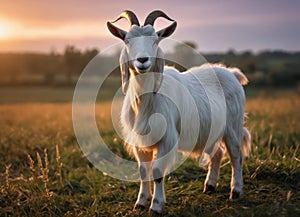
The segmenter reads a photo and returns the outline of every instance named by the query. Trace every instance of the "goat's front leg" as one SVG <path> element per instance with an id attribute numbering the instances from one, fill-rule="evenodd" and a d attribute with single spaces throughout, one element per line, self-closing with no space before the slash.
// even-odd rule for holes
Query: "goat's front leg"
<path id="1" fill-rule="evenodd" d="M 164 176 L 166 173 L 168 169 L 170 169 L 175 162 L 177 150 L 176 146 L 171 150 L 167 149 L 166 151 L 166 147 L 165 144 L 161 144 L 158 148 L 157 154 L 157 158 L 154 162 L 153 164 L 153 168 L 154 188 L 154 193 L 151 204 L 150 209 L 150 213 L 162 213 L 162 211 L 166 202 L 166 199 L 164 189 Z"/>
<path id="2" fill-rule="evenodd" d="M 139 166 L 140 178 L 140 189 L 139 191 L 137 200 L 135 204 L 135 208 L 146 208 L 150 202 L 152 198 L 151 187 L 151 182 L 150 184 L 151 178 L 151 170 L 153 154 L 152 151 L 147 152 L 143 151 L 137 149 L 135 154 L 138 161 Z"/>

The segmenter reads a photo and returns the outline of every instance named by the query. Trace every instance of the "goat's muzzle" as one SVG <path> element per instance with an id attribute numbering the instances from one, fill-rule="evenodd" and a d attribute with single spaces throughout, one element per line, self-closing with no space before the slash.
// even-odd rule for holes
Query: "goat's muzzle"
<path id="1" fill-rule="evenodd" d="M 154 58 L 146 57 L 140 57 L 133 61 L 133 62 L 135 69 L 138 73 L 145 73 L 150 71 L 152 67 L 151 67 L 153 63 L 152 62 L 151 60 Z"/>

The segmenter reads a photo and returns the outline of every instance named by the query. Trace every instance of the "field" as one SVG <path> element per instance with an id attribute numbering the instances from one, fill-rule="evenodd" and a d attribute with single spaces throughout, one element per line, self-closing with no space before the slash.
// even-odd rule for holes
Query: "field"
<path id="1" fill-rule="evenodd" d="M 65 98 L 60 97 L 59 90 L 48 100 L 34 90 L 20 91 L 15 90 L 17 97 L 4 97 L 7 90 L 1 90 L 0 121 L 0 216 L 147 216 L 147 210 L 133 210 L 139 187 L 139 183 L 120 181 L 112 178 L 99 171 L 88 162 L 77 143 L 72 126 L 72 105 L 70 101 L 72 96 L 72 90 L 64 90 Z M 244 162 L 244 197 L 234 201 L 228 201 L 231 169 L 227 158 L 223 162 L 217 192 L 211 195 L 207 195 L 202 192 L 206 171 L 198 167 L 196 161 L 188 160 L 178 169 L 166 178 L 165 187 L 168 202 L 162 216 L 300 216 L 300 100 L 299 93 L 291 91 L 272 93 L 266 92 L 258 94 L 251 94 L 246 105 L 246 110 L 248 114 L 246 125 L 250 130 L 253 138 L 251 157 Z M 125 157 L 129 157 L 122 151 L 122 142 L 116 135 L 108 118 L 110 103 L 101 100 L 97 105 L 96 113 L 99 129 L 112 150 Z M 34 96 L 32 100 L 27 100 L 26 95 Z"/>

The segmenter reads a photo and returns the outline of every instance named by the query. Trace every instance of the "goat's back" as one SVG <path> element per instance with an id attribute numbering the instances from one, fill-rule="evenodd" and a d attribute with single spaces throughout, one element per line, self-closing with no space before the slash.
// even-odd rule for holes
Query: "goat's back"
<path id="1" fill-rule="evenodd" d="M 193 97 L 197 107 L 200 120 L 200 129 L 198 143 L 195 149 L 196 152 L 201 153 L 205 146 L 206 151 L 213 154 L 214 144 L 222 139 L 224 135 L 235 127 L 239 135 L 243 128 L 245 96 L 241 83 L 245 84 L 247 80 L 246 76 L 237 68 L 228 68 L 219 64 L 205 64 L 199 67 L 194 67 L 182 73 L 171 67 L 166 67 L 164 73 L 165 75 L 174 77 L 177 80 L 188 89 L 190 93 Z M 189 123 L 182 124 L 188 128 Z M 184 152 L 184 145 L 181 146 Z"/>

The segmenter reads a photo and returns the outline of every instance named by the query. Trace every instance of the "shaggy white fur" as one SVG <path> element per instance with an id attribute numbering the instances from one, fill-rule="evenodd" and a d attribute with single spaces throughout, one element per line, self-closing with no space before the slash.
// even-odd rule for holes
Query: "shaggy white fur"
<path id="1" fill-rule="evenodd" d="M 175 20 L 171 25 L 157 32 L 150 24 L 144 26 L 132 25 L 129 32 L 120 29 L 108 22 L 108 28 L 114 35 L 125 41 L 126 47 L 121 51 L 120 61 L 122 77 L 122 85 L 125 96 L 121 113 L 121 121 L 123 128 L 123 133 L 128 151 L 134 155 L 139 164 L 141 182 L 136 207 L 145 206 L 151 201 L 150 210 L 161 213 L 166 201 L 164 189 L 163 178 L 176 161 L 177 151 L 190 152 L 194 156 L 202 156 L 199 163 L 203 166 L 208 166 L 208 173 L 205 182 L 204 193 L 216 188 L 220 165 L 225 149 L 231 161 L 232 169 L 231 189 L 230 198 L 239 197 L 242 193 L 243 182 L 242 175 L 242 166 L 243 154 L 248 156 L 250 149 L 250 133 L 244 126 L 244 115 L 245 95 L 242 86 L 248 83 L 246 76 L 237 68 L 229 68 L 219 64 L 205 64 L 201 66 L 192 68 L 182 73 L 172 67 L 164 66 L 163 51 L 157 46 L 161 39 L 172 34 L 177 26 Z M 171 20 L 168 16 L 161 11 L 154 11 L 147 17 L 148 21 L 161 17 Z M 123 18 L 136 20 L 134 13 L 127 11 Z M 154 180 L 154 193 L 151 192 L 151 176 Z"/>

